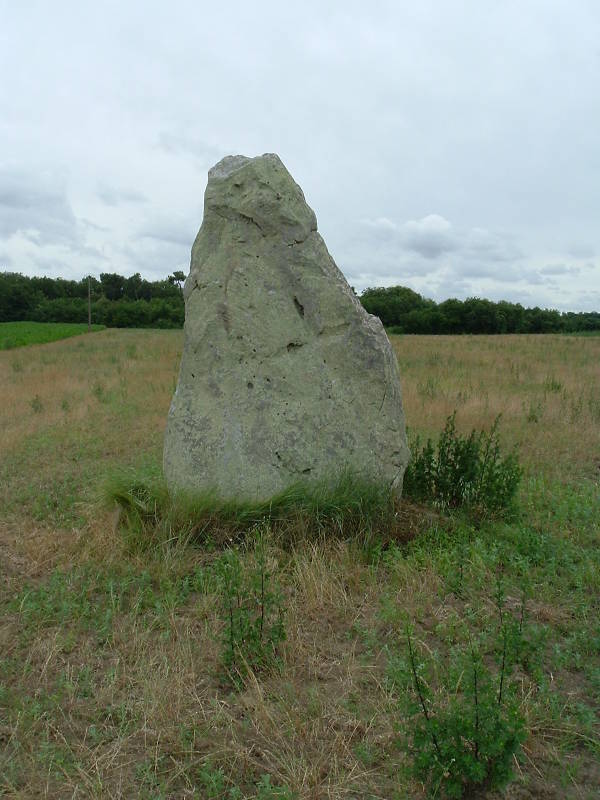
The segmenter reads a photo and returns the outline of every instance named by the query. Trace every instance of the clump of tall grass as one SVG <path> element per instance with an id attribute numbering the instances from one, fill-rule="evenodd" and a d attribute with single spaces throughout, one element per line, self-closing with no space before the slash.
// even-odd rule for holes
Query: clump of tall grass
<path id="1" fill-rule="evenodd" d="M 196 492 L 183 490 L 169 491 L 160 468 L 154 465 L 147 465 L 140 469 L 118 469 L 109 474 L 104 483 L 102 495 L 106 506 L 120 508 L 120 527 L 131 545 L 142 548 L 171 541 L 189 540 L 218 546 L 231 544 L 261 523 L 268 522 L 276 535 L 290 544 L 299 539 L 317 537 L 323 534 L 345 537 L 370 535 L 374 530 L 384 527 L 394 518 L 394 495 L 389 487 L 375 484 L 346 469 L 335 480 L 311 483 L 297 482 L 271 497 L 262 501 L 225 500 L 213 489 Z"/>
<path id="2" fill-rule="evenodd" d="M 467 507 L 485 513 L 504 513 L 512 509 L 522 474 L 515 451 L 502 455 L 498 433 L 499 417 L 495 420 L 489 432 L 472 430 L 469 435 L 462 435 L 456 431 L 456 410 L 448 419 L 436 445 L 429 438 L 423 446 L 418 436 L 411 444 L 412 456 L 404 477 L 404 494 L 418 501 L 431 501 L 444 508 Z"/>

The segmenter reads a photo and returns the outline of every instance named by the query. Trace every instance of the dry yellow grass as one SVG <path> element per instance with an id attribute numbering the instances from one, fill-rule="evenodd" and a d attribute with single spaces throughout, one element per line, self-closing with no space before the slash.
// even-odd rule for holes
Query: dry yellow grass
<path id="1" fill-rule="evenodd" d="M 405 757 L 397 747 L 398 701 L 386 681 L 387 653 L 398 649 L 404 614 L 417 622 L 424 645 L 434 647 L 466 609 L 448 588 L 446 553 L 377 560 L 349 542 L 301 543 L 289 553 L 270 543 L 270 563 L 284 586 L 287 636 L 279 670 L 249 676 L 240 693 L 225 684 L 219 667 L 222 621 L 215 592 L 197 593 L 178 605 L 156 587 L 177 581 L 216 556 L 193 549 L 138 555 L 129 553 L 110 515 L 94 499 L 100 479 L 109 467 L 160 457 L 166 415 L 176 381 L 182 338 L 181 332 L 107 330 L 90 336 L 0 353 L 0 602 L 5 602 L 0 632 L 0 792 L 6 798 L 224 798 L 231 787 L 241 786 L 242 797 L 260 797 L 257 780 L 266 773 L 300 800 L 423 797 L 423 787 L 401 775 Z M 600 338 L 538 337 L 406 337 L 392 338 L 401 366 L 406 417 L 411 430 L 435 435 L 456 408 L 459 428 L 488 427 L 502 413 L 501 437 L 508 445 L 518 444 L 530 476 L 569 483 L 597 481 L 600 446 Z M 522 701 L 531 734 L 522 766 L 523 798 L 597 797 L 598 775 L 583 738 L 595 735 L 566 721 L 558 734 L 555 711 L 541 712 L 525 675 Z M 89 620 L 79 606 L 60 623 L 60 608 L 50 622 L 24 622 L 23 611 L 9 604 L 15 595 L 23 598 L 23 584 L 44 588 L 57 567 L 65 577 L 89 569 L 91 577 L 77 578 L 62 600 L 67 608 L 81 585 L 89 587 Z M 559 587 L 541 585 L 531 608 L 531 618 L 567 635 L 578 616 L 570 595 L 561 600 Z M 488 592 L 495 575 L 484 551 L 473 550 L 465 567 L 483 620 L 496 614 Z M 590 684 L 576 671 L 555 667 L 553 690 L 569 680 L 569 702 L 585 702 Z M 116 597 L 131 580 L 133 596 L 112 614 L 107 641 L 97 631 L 115 599 L 97 576 L 114 576 Z M 566 541 L 578 536 L 576 500 L 555 534 Z M 227 782 L 222 793 L 210 795 L 203 776 L 221 768 Z M 145 596 L 138 579 L 146 572 L 153 592 L 143 613 L 133 609 Z M 531 524 L 542 529 L 557 512 L 536 506 Z M 578 574 L 592 593 L 599 583 L 591 568 Z M 41 594 L 39 614 L 52 602 Z M 507 599 L 517 605 L 515 588 Z M 572 778 L 560 783 L 565 768 Z"/>
<path id="2" fill-rule="evenodd" d="M 501 428 L 502 439 L 508 444 L 517 444 L 522 457 L 533 470 L 556 477 L 563 473 L 570 478 L 577 474 L 597 477 L 600 465 L 600 337 L 580 337 L 553 335 L 506 335 L 502 336 L 414 336 L 392 337 L 402 376 L 404 405 L 408 427 L 434 435 L 443 427 L 446 417 L 457 409 L 457 425 L 461 430 L 489 427 L 498 415 L 502 415 Z"/>
<path id="3" fill-rule="evenodd" d="M 401 368 L 406 419 L 410 429 L 435 434 L 442 428 L 446 417 L 457 409 L 457 423 L 461 429 L 489 426 L 498 414 L 502 415 L 502 435 L 508 443 L 518 443 L 525 458 L 537 469 L 552 472 L 563 467 L 571 476 L 574 470 L 593 476 L 599 467 L 600 435 L 600 337 L 539 336 L 417 336 L 391 337 Z M 137 452 L 160 451 L 167 412 L 176 380 L 183 336 L 177 331 L 150 331 L 108 330 L 92 335 L 0 353 L 0 454 L 22 451 L 29 441 L 45 437 L 60 447 L 77 442 L 82 451 L 88 441 L 101 459 L 122 458 L 133 461 Z M 57 468 L 55 447 L 41 467 Z"/>

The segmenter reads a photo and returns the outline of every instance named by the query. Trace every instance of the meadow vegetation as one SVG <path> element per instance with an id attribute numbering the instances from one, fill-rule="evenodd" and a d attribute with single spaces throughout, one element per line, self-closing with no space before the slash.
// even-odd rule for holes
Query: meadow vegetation
<path id="1" fill-rule="evenodd" d="M 402 374 L 405 411 L 416 454 L 432 443 L 423 463 L 435 480 L 448 474 L 453 447 L 468 455 L 475 481 L 516 470 L 512 502 L 493 508 L 470 490 L 448 503 L 443 493 L 413 491 L 398 505 L 348 476 L 326 489 L 293 488 L 269 509 L 219 503 L 218 498 L 169 498 L 157 467 L 182 344 L 181 331 L 110 330 L 0 354 L 0 795 L 9 798 L 295 798 L 407 798 L 459 796 L 478 784 L 484 797 L 496 798 L 510 773 L 510 798 L 597 798 L 600 784 L 600 496 L 600 339 L 558 336 L 392 337 Z"/>
<path id="2" fill-rule="evenodd" d="M 88 324 L 72 323 L 47 323 L 23 321 L 21 322 L 0 322 L 0 350 L 6 350 L 34 344 L 42 344 L 80 335 L 88 331 Z M 104 325 L 92 325 L 91 331 L 103 330 Z"/>

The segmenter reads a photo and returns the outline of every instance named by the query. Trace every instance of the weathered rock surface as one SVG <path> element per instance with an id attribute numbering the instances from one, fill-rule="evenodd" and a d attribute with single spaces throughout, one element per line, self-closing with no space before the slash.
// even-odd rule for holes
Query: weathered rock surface
<path id="1" fill-rule="evenodd" d="M 205 196 L 204 220 L 192 248 L 191 270 L 184 289 L 186 307 L 185 342 L 178 383 L 169 414 L 164 449 L 164 471 L 170 488 L 215 489 L 224 498 L 265 499 L 294 482 L 330 479 L 347 467 L 370 479 L 389 484 L 400 493 L 408 455 L 397 362 L 380 320 L 366 313 L 329 254 L 318 231 L 315 214 L 306 203 L 302 192 L 275 153 L 255 158 L 228 156 L 211 169 Z"/>

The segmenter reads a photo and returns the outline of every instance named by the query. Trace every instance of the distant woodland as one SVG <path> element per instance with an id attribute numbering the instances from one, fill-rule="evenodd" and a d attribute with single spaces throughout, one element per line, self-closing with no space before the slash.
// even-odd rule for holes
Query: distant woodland
<path id="1" fill-rule="evenodd" d="M 424 334 L 463 334 L 588 332 L 600 330 L 600 312 L 562 312 L 537 307 L 529 308 L 505 301 L 495 302 L 479 298 L 451 299 L 437 303 L 401 285 L 387 288 L 367 288 L 359 298 L 368 312 L 378 316 L 391 333 Z M 147 281 L 138 273 L 128 277 L 113 273 L 102 273 L 99 280 L 92 277 L 90 282 L 92 322 L 110 327 L 161 328 L 180 328 L 184 321 L 184 307 L 182 285 L 186 275 L 177 271 L 164 280 Z M 78 281 L 45 277 L 29 277 L 10 272 L 0 272 L 0 322 L 28 320 L 46 322 L 86 322 L 88 318 L 88 278 Z"/>
<path id="2" fill-rule="evenodd" d="M 600 330 L 600 312 L 562 312 L 536 307 L 527 309 L 521 305 L 505 301 L 495 302 L 478 298 L 469 298 L 465 300 L 449 299 L 439 303 L 425 298 L 408 288 L 400 286 L 385 288 L 368 288 L 362 294 L 360 299 L 366 310 L 380 318 L 386 328 L 393 333 L 432 334 L 462 334 L 538 333 L 581 332 Z"/>
<path id="3" fill-rule="evenodd" d="M 100 279 L 90 278 L 92 322 L 110 327 L 161 328 L 178 328 L 184 325 L 184 305 L 181 286 L 185 278 L 182 272 L 176 272 L 163 281 L 146 281 L 138 272 L 129 278 L 113 273 L 101 273 Z M 2 272 L 0 276 L 0 322 L 24 320 L 46 322 L 88 322 L 88 277 L 78 281 L 45 277 L 29 277 L 16 273 Z"/>

